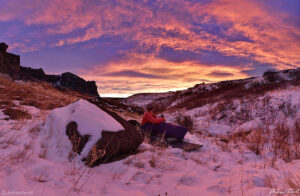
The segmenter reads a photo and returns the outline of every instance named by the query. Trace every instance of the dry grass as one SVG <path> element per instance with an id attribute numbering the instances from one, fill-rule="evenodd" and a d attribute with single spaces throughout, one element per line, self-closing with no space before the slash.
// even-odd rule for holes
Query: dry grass
<path id="1" fill-rule="evenodd" d="M 227 151 L 226 143 L 228 142 L 232 142 L 236 143 L 240 142 L 244 143 L 249 150 L 253 151 L 256 155 L 261 155 L 263 151 L 269 152 L 273 153 L 273 158 L 270 164 L 273 167 L 275 167 L 275 160 L 279 158 L 286 162 L 290 162 L 297 159 L 300 159 L 300 142 L 299 144 L 300 136 L 300 131 L 299 120 L 296 120 L 293 126 L 289 126 L 284 122 L 276 123 L 273 130 L 267 127 L 263 128 L 259 128 L 248 131 L 244 131 L 238 132 L 226 138 L 222 138 L 222 141 L 226 142 L 223 144 L 219 142 L 219 146 L 225 151 Z"/>
<path id="2" fill-rule="evenodd" d="M 217 145 L 220 147 L 223 152 L 231 152 L 232 151 L 231 146 L 229 143 L 217 141 L 216 144 Z"/>
<path id="3" fill-rule="evenodd" d="M 13 135 L 11 136 L 7 139 L 2 138 L 4 139 L 1 141 L 0 142 L 0 147 L 1 149 L 5 149 L 10 146 L 13 145 L 15 145 L 17 137 L 17 135 Z"/>
<path id="4" fill-rule="evenodd" d="M 277 124 L 273 132 L 272 138 L 271 149 L 275 156 L 276 157 L 280 158 L 287 162 L 290 162 L 296 159 L 300 159 L 300 145 L 298 139 L 299 128 L 298 121 L 296 121 L 294 128 L 292 128 L 288 127 L 286 123 L 284 122 Z"/>
<path id="5" fill-rule="evenodd" d="M 24 160 L 27 160 L 29 154 L 28 153 L 28 149 L 22 149 L 10 155 L 4 156 L 6 157 L 0 157 L 0 170 L 6 167 L 10 167 L 18 164 L 22 162 L 24 162 Z"/>
<path id="6" fill-rule="evenodd" d="M 288 188 L 293 189 L 293 190 L 298 192 L 299 195 L 300 191 L 299 193 L 300 189 L 300 175 L 296 173 L 297 174 L 289 173 L 290 174 L 286 175 L 284 179 L 285 183 L 288 187 Z"/>
<path id="7" fill-rule="evenodd" d="M 194 128 L 194 120 L 191 116 L 187 115 L 182 115 L 184 114 L 180 113 L 175 117 L 175 122 L 178 124 L 188 128 L 189 131 L 191 132 Z"/>
<path id="8" fill-rule="evenodd" d="M 37 137 L 40 131 L 41 131 L 41 127 L 39 125 L 35 125 L 37 126 L 32 127 L 28 132 L 31 137 L 33 138 Z"/>
<path id="9" fill-rule="evenodd" d="M 294 129 L 293 132 L 294 139 L 295 143 L 300 143 L 300 120 L 297 120 L 295 123 Z"/>
<path id="10" fill-rule="evenodd" d="M 77 154 L 79 151 L 79 145 L 81 138 L 74 134 L 71 138 L 72 144 L 73 146 L 68 158 L 70 161 L 71 159 L 71 155 L 73 160 L 72 164 L 73 168 L 72 166 L 70 174 L 72 177 L 72 186 L 67 195 L 70 195 L 72 191 L 73 192 L 80 192 L 82 188 L 86 182 L 82 182 L 80 187 L 80 184 L 81 180 L 85 174 L 89 171 L 89 169 L 85 167 L 82 167 L 76 164 L 77 160 Z M 95 145 L 92 150 L 92 154 L 96 149 Z M 93 164 L 95 160 L 93 159 L 90 165 L 92 165 Z M 94 156 L 93 153 L 92 156 Z"/>
<path id="11" fill-rule="evenodd" d="M 268 174 L 266 174 L 264 180 L 264 184 L 266 187 L 273 188 L 275 187 L 275 182 L 273 181 L 275 181 L 273 176 Z"/>
<path id="12" fill-rule="evenodd" d="M 91 160 L 89 164 L 88 165 L 90 168 L 94 163 L 94 162 L 101 158 L 105 156 L 106 152 L 106 151 L 101 149 L 97 149 L 96 144 L 91 150 Z"/>
<path id="13" fill-rule="evenodd" d="M 2 109 L 14 107 L 17 106 L 10 100 L 0 100 L 0 109 Z"/>
<path id="14" fill-rule="evenodd" d="M 4 114 L 9 116 L 11 118 L 9 119 L 16 120 L 31 119 L 31 115 L 25 110 L 21 109 L 16 109 L 9 107 L 7 107 L 3 112 Z"/>
<path id="15" fill-rule="evenodd" d="M 157 161 L 159 160 L 157 155 L 154 153 L 152 153 L 151 160 L 150 158 L 149 163 L 152 168 L 156 168 L 157 166 Z"/>
<path id="16" fill-rule="evenodd" d="M 265 144 L 267 143 L 267 139 L 265 135 L 264 134 L 262 129 L 258 129 L 253 131 L 252 132 L 252 133 L 246 137 L 245 138 L 244 142 L 245 142 L 247 147 L 252 151 L 255 152 L 256 155 L 260 155 L 264 149 Z"/>
<path id="17" fill-rule="evenodd" d="M 0 88 L 0 107 L 5 108 L 13 106 L 12 100 L 18 100 L 22 104 L 36 107 L 40 109 L 48 110 L 64 106 L 77 100 L 80 95 L 72 91 L 63 92 L 57 89 L 50 84 L 45 82 L 35 82 L 17 83 L 10 80 L 4 78 L 0 78 L 0 82 L 2 86 L 5 86 L 5 88 Z"/>

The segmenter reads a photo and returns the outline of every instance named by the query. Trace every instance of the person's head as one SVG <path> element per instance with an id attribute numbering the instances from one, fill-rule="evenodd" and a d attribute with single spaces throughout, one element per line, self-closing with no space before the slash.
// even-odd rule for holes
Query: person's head
<path id="1" fill-rule="evenodd" d="M 149 103 L 146 108 L 148 112 L 149 111 L 153 111 L 153 110 L 154 107 L 152 103 Z"/>

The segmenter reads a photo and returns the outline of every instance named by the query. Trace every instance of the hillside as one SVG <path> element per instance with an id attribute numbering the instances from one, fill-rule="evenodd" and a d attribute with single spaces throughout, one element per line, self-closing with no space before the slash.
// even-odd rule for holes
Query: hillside
<path id="1" fill-rule="evenodd" d="M 206 84 L 198 84 L 193 87 L 181 91 L 161 93 L 138 94 L 130 96 L 122 101 L 128 105 L 136 105 L 143 107 L 147 104 L 151 102 L 159 107 L 158 110 L 162 111 L 175 109 L 180 108 L 185 108 L 189 110 L 209 103 L 214 103 L 214 102 L 250 96 L 258 96 L 270 91 L 277 89 L 283 89 L 288 86 L 299 86 L 300 80 L 300 68 L 296 69 L 286 70 L 275 72 L 277 71 L 272 71 L 266 72 L 263 76 L 244 79 L 238 80 L 231 80 L 214 83 Z"/>

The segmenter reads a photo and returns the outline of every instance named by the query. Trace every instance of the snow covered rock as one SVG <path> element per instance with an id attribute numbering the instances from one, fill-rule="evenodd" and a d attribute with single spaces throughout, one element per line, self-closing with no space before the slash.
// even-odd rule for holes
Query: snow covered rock
<path id="1" fill-rule="evenodd" d="M 54 161 L 65 162 L 68 158 L 69 152 L 72 150 L 80 154 L 81 157 L 86 160 L 86 165 L 90 166 L 94 166 L 111 160 L 118 156 L 128 153 L 136 149 L 142 141 L 143 139 L 139 132 L 133 126 L 116 114 L 82 99 L 67 106 L 53 110 L 48 116 L 41 132 L 43 139 L 42 145 L 47 151 L 44 158 Z"/>

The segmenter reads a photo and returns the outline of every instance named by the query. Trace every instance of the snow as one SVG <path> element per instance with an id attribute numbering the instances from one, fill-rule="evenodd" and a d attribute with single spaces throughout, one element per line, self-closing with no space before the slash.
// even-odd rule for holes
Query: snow
<path id="1" fill-rule="evenodd" d="M 0 164 L 0 190 L 12 193 L 23 193 L 29 195 L 47 195 L 51 196 L 60 195 L 86 196 L 91 195 L 106 195 L 110 196 L 121 195 L 143 196 L 172 195 L 187 195 L 191 196 L 206 195 L 212 196 L 233 195 L 267 195 L 274 189 L 266 185 L 266 176 L 271 176 L 276 180 L 274 185 L 277 190 L 286 190 L 278 188 L 284 188 L 285 176 L 291 173 L 296 174 L 300 169 L 300 160 L 296 160 L 289 163 L 276 159 L 274 166 L 270 166 L 271 161 L 267 155 L 258 156 L 241 146 L 231 146 L 231 151 L 223 151 L 214 137 L 197 136 L 188 133 L 184 140 L 204 145 L 201 149 L 193 152 L 185 152 L 180 149 L 154 147 L 146 143 L 142 143 L 139 148 L 139 153 L 122 160 L 92 168 L 87 168 L 78 156 L 71 160 L 66 159 L 62 162 L 58 162 L 50 156 L 42 156 L 44 138 L 42 134 L 37 134 L 31 131 L 35 127 L 42 129 L 40 133 L 45 131 L 44 118 L 47 122 L 53 112 L 44 113 L 44 111 L 40 111 L 39 115 L 46 115 L 30 120 L 26 120 L 20 130 L 13 129 L 18 122 L 1 120 L 0 139 L 1 157 L 5 164 Z M 28 112 L 37 114 L 38 108 L 27 108 Z M 19 152 L 23 152 L 24 157 L 14 158 Z M 83 106 L 90 104 L 80 102 L 75 104 Z M 59 113 L 64 120 L 65 113 Z M 45 149 L 51 150 L 54 146 L 49 146 Z M 8 142 L 11 137 L 16 138 L 12 141 Z M 154 162 L 154 166 L 151 166 L 150 162 Z"/>
<path id="2" fill-rule="evenodd" d="M 195 129 L 196 130 L 214 135 L 223 135 L 230 134 L 235 132 L 253 130 L 268 124 L 273 125 L 284 120 L 287 124 L 292 125 L 295 121 L 295 119 L 300 118 L 300 87 L 291 86 L 284 89 L 275 90 L 268 92 L 264 95 L 251 99 L 235 99 L 230 103 L 226 103 L 226 108 L 223 112 L 212 113 L 218 105 L 223 103 L 216 102 L 218 103 L 207 104 L 190 110 L 182 110 L 179 112 L 190 116 L 194 119 Z M 175 118 L 178 113 L 172 111 L 163 113 L 168 121 L 175 123 Z"/>
<path id="3" fill-rule="evenodd" d="M 164 93 L 144 93 L 133 95 L 127 98 L 122 102 L 130 106 L 136 106 L 140 107 L 145 108 L 147 104 L 151 103 L 151 102 L 160 98 L 169 96 L 175 93 L 173 92 L 168 92 Z"/>
<path id="4" fill-rule="evenodd" d="M 72 121 L 76 122 L 78 126 L 78 130 L 81 135 L 89 135 L 91 136 L 81 153 L 82 157 L 86 157 L 94 145 L 101 137 L 102 131 L 107 131 L 116 132 L 124 130 L 121 124 L 105 112 L 93 104 L 81 99 L 74 103 L 64 107 L 55 109 L 51 112 L 47 118 L 44 126 L 40 135 L 43 136 L 44 140 L 43 144 L 49 148 L 47 155 L 53 159 L 59 161 L 65 161 L 72 146 L 66 134 L 66 126 Z"/>

